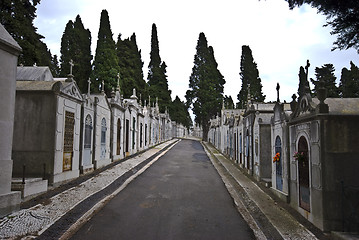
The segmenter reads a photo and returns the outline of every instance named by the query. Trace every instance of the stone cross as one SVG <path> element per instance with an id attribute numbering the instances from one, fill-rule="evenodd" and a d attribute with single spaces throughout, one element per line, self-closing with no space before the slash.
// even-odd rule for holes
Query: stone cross
<path id="1" fill-rule="evenodd" d="M 277 93 L 277 102 L 280 102 L 279 94 L 280 86 L 278 82 L 276 87 Z"/>
<path id="2" fill-rule="evenodd" d="M 70 75 L 72 75 L 72 69 L 74 65 L 72 58 L 69 63 L 70 65 Z"/>
<path id="3" fill-rule="evenodd" d="M 87 82 L 88 82 L 88 96 L 90 96 L 90 91 L 91 79 L 89 78 Z"/>
<path id="4" fill-rule="evenodd" d="M 105 86 L 104 80 L 102 80 L 102 87 L 101 85 L 102 91 L 100 92 L 104 93 L 105 89 L 104 86 L 105 88 L 104 84 Z"/>
<path id="5" fill-rule="evenodd" d="M 117 89 L 120 93 L 120 73 L 118 73 L 117 76 Z"/>

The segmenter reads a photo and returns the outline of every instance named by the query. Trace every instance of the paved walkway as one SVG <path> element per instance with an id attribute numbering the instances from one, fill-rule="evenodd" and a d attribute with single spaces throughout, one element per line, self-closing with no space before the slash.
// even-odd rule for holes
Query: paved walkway
<path id="1" fill-rule="evenodd" d="M 210 144 L 203 142 L 203 144 L 208 151 L 211 159 L 225 183 L 236 204 L 238 209 L 252 228 L 258 240 L 259 239 L 277 239 L 281 238 L 286 239 L 317 239 L 314 234 L 309 231 L 284 209 L 278 206 L 276 202 L 259 188 L 253 181 L 246 176 L 229 160 L 221 154 Z M 256 218 L 258 217 L 252 215 L 260 215 L 268 220 L 275 230 L 266 229 L 261 226 L 261 221 Z M 241 197 L 241 193 L 236 190 L 238 190 L 231 179 L 235 181 L 244 192 Z M 253 214 L 252 208 L 258 208 L 262 212 Z M 246 195 L 247 199 L 242 196 Z"/>
<path id="2" fill-rule="evenodd" d="M 56 232 L 57 236 L 62 236 L 60 239 L 65 239 L 77 230 L 78 226 L 85 222 L 119 192 L 127 186 L 127 184 L 143 172 L 168 150 L 178 140 L 174 139 L 148 150 L 116 165 L 75 186 L 49 198 L 33 207 L 23 209 L 4 218 L 0 219 L 0 239 L 29 239 L 36 238 L 41 234 L 40 239 L 58 239 L 51 237 L 51 227 L 57 226 L 52 231 Z M 203 142 L 208 155 L 222 178 L 237 208 L 252 229 L 257 239 L 317 239 L 315 235 L 300 223 L 289 213 L 245 175 L 229 160 L 222 155 L 210 144 Z M 341 236 L 340 239 L 358 239 L 354 236 L 345 237 Z M 62 230 L 58 226 L 61 221 L 66 223 Z M 72 214 L 77 208 L 82 208 L 76 214 Z M 68 216 L 76 215 L 70 222 Z"/>
<path id="3" fill-rule="evenodd" d="M 23 237 L 27 236 L 28 239 L 37 236 L 41 234 L 68 212 L 79 204 L 107 187 L 117 179 L 133 169 L 140 164 L 173 143 L 177 141 L 177 139 L 173 139 L 173 140 L 163 143 L 140 154 L 109 169 L 100 173 L 94 177 L 78 185 L 52 197 L 45 202 L 37 205 L 28 209 L 23 209 L 0 220 L 0 239 L 5 239 Z M 131 177 L 133 178 L 142 172 L 161 156 L 160 154 L 143 168 L 141 168 L 141 172 L 136 173 Z M 87 215 L 100 205 L 97 205 L 84 215 Z M 101 203 L 104 203 L 111 195 L 106 198 L 102 199 Z"/>

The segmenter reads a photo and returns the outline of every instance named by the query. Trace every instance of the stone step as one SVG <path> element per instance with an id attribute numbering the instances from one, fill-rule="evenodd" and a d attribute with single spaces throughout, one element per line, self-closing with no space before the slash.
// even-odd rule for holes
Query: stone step
<path id="1" fill-rule="evenodd" d="M 28 197 L 31 196 L 36 195 L 40 193 L 46 192 L 48 188 L 48 180 L 44 180 L 41 178 L 26 178 L 25 180 L 25 184 L 22 183 L 22 179 L 20 178 L 14 178 L 12 179 L 11 190 L 14 191 L 19 191 L 21 192 L 21 196 L 23 199 Z"/>

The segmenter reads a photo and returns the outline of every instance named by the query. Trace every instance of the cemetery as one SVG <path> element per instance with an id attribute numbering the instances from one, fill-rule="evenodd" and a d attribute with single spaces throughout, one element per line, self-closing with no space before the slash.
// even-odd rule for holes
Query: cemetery
<path id="1" fill-rule="evenodd" d="M 359 188 L 357 175 L 359 148 L 359 97 L 351 95 L 351 84 L 355 84 L 359 94 L 359 86 L 352 74 L 357 68 L 351 61 L 351 71 L 343 67 L 340 93 L 332 89 L 328 81 L 308 79 L 309 59 L 306 66 L 300 68 L 298 90 L 293 96 L 291 103 L 280 100 L 280 84 L 276 85 L 277 101 L 265 102 L 258 70 L 249 46 L 242 45 L 241 74 L 242 86 L 237 97 L 239 101 L 235 107 L 232 98 L 223 95 L 225 79 L 217 68 L 213 47 L 208 45 L 205 34 L 201 32 L 198 39 L 194 63 L 185 102 L 180 101 L 176 108 L 181 110 L 174 122 L 172 113 L 176 112 L 168 86 L 166 64 L 159 56 L 156 24 L 152 25 L 150 62 L 147 82 L 143 79 L 141 52 L 137 46 L 135 33 L 129 39 L 122 39 L 119 33 L 117 44 L 113 39 L 107 10 L 102 10 L 96 57 L 91 56 L 91 32 L 84 28 L 79 14 L 74 22 L 69 21 L 63 34 L 60 64 L 48 51 L 50 57 L 45 65 L 37 66 L 36 61 L 24 66 L 22 56 L 24 50 L 7 30 L 0 24 L 0 138 L 0 218 L 20 210 L 20 204 L 40 194 L 110 165 L 130 158 L 175 138 L 188 137 L 192 120 L 188 112 L 189 107 L 196 116 L 191 135 L 209 143 L 233 163 L 236 168 L 258 185 L 262 186 L 321 231 L 359 232 Z M 334 71 L 333 64 L 326 64 L 317 71 Z M 309 84 L 310 80 L 316 88 L 312 91 Z M 76 41 L 82 42 L 83 46 L 77 46 Z M 335 88 L 335 77 L 331 83 Z"/>
<path id="2" fill-rule="evenodd" d="M 247 174 L 271 189 L 272 192 L 320 229 L 324 231 L 358 231 L 358 182 L 356 172 L 359 167 L 358 157 L 359 131 L 357 125 L 359 118 L 359 98 L 326 98 L 326 90 L 323 85 L 320 86 L 318 97 L 313 98 L 307 86 L 300 94 L 297 102 L 294 96 L 291 103 L 279 102 L 279 85 L 277 85 L 278 97 L 276 103 L 264 103 L 252 101 L 248 93 L 248 103 L 245 109 L 225 109 L 224 104 L 220 115 L 210 121 L 211 125 L 208 135 L 209 141 L 243 170 Z"/>
<path id="3" fill-rule="evenodd" d="M 1 117 L 1 157 L 2 166 L 0 182 L 0 215 L 4 216 L 19 209 L 21 199 L 46 191 L 48 186 L 57 186 L 65 182 L 104 166 L 132 155 L 178 136 L 183 137 L 187 136 L 187 129 L 182 125 L 172 121 L 167 112 L 159 113 L 158 102 L 153 103 L 149 100 L 143 107 L 136 94 L 137 90 L 133 89 L 133 94 L 128 100 L 121 97 L 119 85 L 111 94 L 111 98 L 107 97 L 103 90 L 99 93 L 91 93 L 89 84 L 87 93 L 82 93 L 73 78 L 72 67 L 67 78 L 54 78 L 47 66 L 17 66 L 17 57 L 22 50 L 1 24 L 0 31 L 1 89 L 2 112 Z"/>

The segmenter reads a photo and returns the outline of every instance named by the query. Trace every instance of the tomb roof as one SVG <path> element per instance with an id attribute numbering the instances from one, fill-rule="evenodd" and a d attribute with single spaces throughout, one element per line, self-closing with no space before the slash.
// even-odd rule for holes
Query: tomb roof
<path id="1" fill-rule="evenodd" d="M 19 53 L 22 50 L 18 43 L 17 43 L 7 31 L 1 23 L 0 25 L 0 46 L 3 45 L 4 45 L 8 47 L 12 47 L 10 48 L 17 50 Z"/>
<path id="2" fill-rule="evenodd" d="M 326 100 L 325 98 L 325 103 L 329 105 L 329 114 L 338 115 L 359 115 L 359 98 L 327 98 Z M 319 104 L 319 100 L 317 98 L 313 98 L 313 101 L 316 105 Z"/>
<path id="3" fill-rule="evenodd" d="M 26 66 L 19 66 L 21 67 L 17 67 L 17 73 L 16 80 L 19 81 L 54 81 L 53 77 L 49 68 L 50 67 L 40 67 L 34 66 L 30 67 Z"/>
<path id="4" fill-rule="evenodd" d="M 58 81 L 16 81 L 16 90 L 23 91 L 52 91 L 53 87 L 57 82 Z"/>

